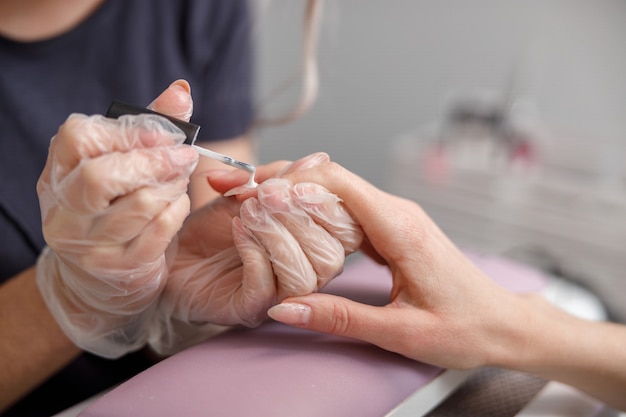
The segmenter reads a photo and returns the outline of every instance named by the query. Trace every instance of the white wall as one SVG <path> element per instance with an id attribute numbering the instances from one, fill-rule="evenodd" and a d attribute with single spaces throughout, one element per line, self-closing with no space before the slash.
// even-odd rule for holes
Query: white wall
<path id="1" fill-rule="evenodd" d="M 626 138 L 626 2 L 618 0 L 326 0 L 320 48 L 321 84 L 320 96 L 313 110 L 300 120 L 283 127 L 262 131 L 261 159 L 267 161 L 282 158 L 292 159 L 319 150 L 328 151 L 333 158 L 379 185 L 386 185 L 386 168 L 377 162 L 390 139 L 428 123 L 438 117 L 443 104 L 450 94 L 485 89 L 505 93 L 512 85 L 516 92 L 533 100 L 544 125 L 554 132 L 558 146 L 551 152 L 572 152 L 575 163 L 589 164 L 594 170 L 611 159 L 623 169 Z M 298 68 L 300 34 L 304 0 L 259 1 L 259 74 L 261 97 L 291 76 Z M 297 86 L 289 94 L 271 103 L 274 114 L 293 101 Z"/>

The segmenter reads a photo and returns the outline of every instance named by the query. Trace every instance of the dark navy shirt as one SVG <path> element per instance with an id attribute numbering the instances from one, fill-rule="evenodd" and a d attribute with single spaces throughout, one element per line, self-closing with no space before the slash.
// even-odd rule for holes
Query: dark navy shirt
<path id="1" fill-rule="evenodd" d="M 194 101 L 194 114 L 191 121 L 201 126 L 198 141 L 207 141 L 232 138 L 245 133 L 252 120 L 252 65 L 250 7 L 246 0 L 107 0 L 89 18 L 65 34 L 44 41 L 20 42 L 0 37 L 0 283 L 34 264 L 45 243 L 42 236 L 36 182 L 44 166 L 50 140 L 70 113 L 103 114 L 113 99 L 146 106 L 175 79 L 184 78 L 190 82 Z M 50 382 L 5 415 L 50 415 L 148 365 L 133 359 L 136 353 L 116 362 L 84 355 Z M 25 404 L 38 406 L 40 413 L 24 408 Z M 102 379 L 97 373 L 104 371 Z M 121 364 L 121 371 L 114 364 Z"/>

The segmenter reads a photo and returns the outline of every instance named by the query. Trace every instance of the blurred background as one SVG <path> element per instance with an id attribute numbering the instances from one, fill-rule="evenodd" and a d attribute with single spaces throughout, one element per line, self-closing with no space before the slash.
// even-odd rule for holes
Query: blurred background
<path id="1" fill-rule="evenodd" d="M 626 2 L 619 0 L 439 0 L 326 0 L 324 4 L 318 51 L 320 75 L 319 95 L 313 108 L 299 119 L 281 126 L 264 128 L 257 131 L 261 162 L 298 158 L 315 151 L 327 151 L 334 160 L 382 188 L 418 201 L 456 242 L 473 250 L 502 254 L 527 261 L 589 287 L 606 302 L 614 319 L 626 322 L 626 76 Z M 281 115 L 297 102 L 305 0 L 272 0 L 257 2 L 258 95 L 263 116 Z M 295 85 L 280 88 L 295 76 Z"/>

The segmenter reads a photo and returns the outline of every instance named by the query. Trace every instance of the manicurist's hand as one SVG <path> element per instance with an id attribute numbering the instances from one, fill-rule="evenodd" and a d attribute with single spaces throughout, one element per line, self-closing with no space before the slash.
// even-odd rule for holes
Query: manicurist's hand
<path id="1" fill-rule="evenodd" d="M 186 193 L 190 175 L 197 163 L 198 155 L 192 148 L 182 145 L 185 135 L 165 118 L 152 115 L 123 116 L 118 119 L 74 114 L 67 119 L 51 142 L 48 159 L 37 186 L 42 214 L 44 236 L 48 245 L 39 259 L 37 267 L 37 281 L 42 295 L 53 315 L 65 332 L 79 347 L 106 357 L 116 357 L 145 345 L 152 312 L 166 281 L 167 271 L 165 251 L 189 212 L 189 199 Z M 155 110 L 187 118 L 191 112 L 191 99 L 187 82 L 179 81 L 171 85 L 152 105 Z"/>

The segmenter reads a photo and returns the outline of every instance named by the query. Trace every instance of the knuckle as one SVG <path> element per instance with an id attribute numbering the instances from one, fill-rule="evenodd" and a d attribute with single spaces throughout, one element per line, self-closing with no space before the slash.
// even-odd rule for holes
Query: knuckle
<path id="1" fill-rule="evenodd" d="M 66 138 L 74 137 L 73 133 L 83 122 L 85 116 L 76 114 L 71 114 L 59 128 L 58 136 Z"/>
<path id="2" fill-rule="evenodd" d="M 106 207 L 103 206 L 111 203 L 102 201 L 101 196 L 107 195 L 107 187 L 110 187 L 111 182 L 104 180 L 104 176 L 102 171 L 93 160 L 87 160 L 81 164 L 80 173 L 76 172 L 73 176 L 73 186 L 66 190 L 67 200 L 69 207 L 80 212 L 96 212 Z"/>
<path id="3" fill-rule="evenodd" d="M 133 213 L 151 213 L 155 211 L 155 205 L 157 201 L 152 190 L 148 188 L 142 188 L 133 193 L 133 200 L 132 209 L 131 209 Z"/>
<path id="4" fill-rule="evenodd" d="M 345 304 L 341 303 L 337 303 L 333 305 L 331 316 L 331 320 L 329 329 L 328 329 L 331 334 L 340 335 L 347 335 L 351 334 L 353 326 L 350 311 Z"/>
<path id="5" fill-rule="evenodd" d="M 81 165 L 82 165 L 81 170 L 82 172 L 80 176 L 86 188 L 96 190 L 94 191 L 98 193 L 102 191 L 101 186 L 105 181 L 102 181 L 103 177 L 103 173 L 102 171 L 93 160 L 84 160 Z"/>
<path id="6" fill-rule="evenodd" d="M 330 169 L 334 170 L 336 169 L 343 170 L 343 167 L 338 163 L 334 161 L 329 160 L 329 161 L 325 163 L 330 167 Z"/>
<path id="7" fill-rule="evenodd" d="M 59 128 L 58 132 L 53 142 L 56 143 L 61 139 L 69 149 L 75 149 L 80 153 L 91 135 L 86 135 L 85 128 L 86 124 L 93 124 L 95 119 L 94 117 L 90 117 L 82 114 L 71 114 Z M 93 132 L 94 126 L 90 126 Z"/>
<path id="8" fill-rule="evenodd" d="M 156 232 L 158 236 L 162 236 L 167 239 L 171 239 L 175 233 L 179 230 L 185 218 L 188 214 L 190 210 L 190 200 L 187 194 L 183 194 L 180 198 L 170 204 L 169 207 L 154 219 Z"/>
<path id="9" fill-rule="evenodd" d="M 83 249 L 76 248 L 65 255 L 77 266 L 82 270 L 89 271 L 95 275 L 100 275 L 119 263 L 121 258 L 120 248 L 116 246 L 94 246 L 92 247 Z"/>

